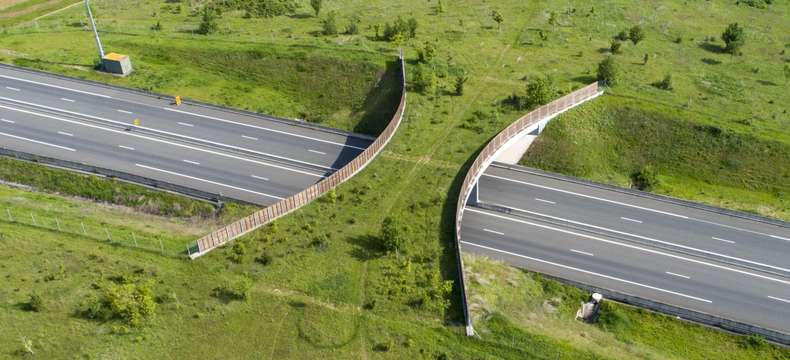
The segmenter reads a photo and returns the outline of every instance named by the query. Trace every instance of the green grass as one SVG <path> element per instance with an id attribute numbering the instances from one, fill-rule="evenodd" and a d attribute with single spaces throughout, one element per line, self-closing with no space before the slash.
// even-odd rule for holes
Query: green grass
<path id="1" fill-rule="evenodd" d="M 57 1 L 47 0 L 28 0 L 17 3 L 12 6 L 0 10 L 0 27 L 5 26 L 10 26 L 29 22 L 41 16 L 78 2 L 73 0 L 61 0 Z"/>
<path id="2" fill-rule="evenodd" d="M 757 10 L 729 3 L 668 1 L 648 8 L 625 0 L 596 3 L 592 14 L 590 2 L 538 3 L 513 0 L 492 2 L 465 0 L 444 3 L 445 13 L 436 14 L 435 3 L 415 0 L 326 2 L 325 12 L 336 10 L 342 27 L 354 13 L 362 17 L 361 35 L 316 36 L 322 26 L 305 5 L 295 17 L 244 20 L 239 12 L 225 13 L 219 21 L 220 32 L 208 36 L 192 35 L 199 21 L 185 1 L 179 14 L 165 1 L 95 1 L 106 49 L 130 54 L 138 72 L 129 78 L 110 77 L 90 71 L 95 55 L 90 33 L 81 31 L 82 9 L 72 9 L 34 24 L 6 27 L 0 40 L 0 56 L 4 61 L 81 77 L 295 117 L 308 108 L 326 116 L 321 124 L 346 129 L 379 129 L 386 116 L 370 116 L 386 97 L 386 85 L 375 91 L 370 71 L 379 75 L 395 52 L 395 45 L 373 40 L 373 25 L 391 21 L 394 16 L 415 17 L 419 23 L 417 39 L 405 43 L 409 71 L 414 68 L 415 48 L 425 41 L 437 41 L 440 68 L 464 68 L 470 76 L 463 96 L 408 94 L 409 103 L 403 125 L 383 155 L 339 190 L 337 202 L 319 201 L 238 242 L 244 246 L 223 248 L 193 262 L 87 239 L 68 237 L 26 226 L 0 222 L 3 238 L 0 273 L 10 286 L 0 287 L 0 323 L 16 325 L 0 327 L 0 353 L 9 356 L 21 348 L 20 336 L 30 337 L 42 357 L 197 358 L 435 358 L 447 353 L 449 358 L 712 358 L 775 359 L 788 358 L 786 351 L 763 345 L 751 347 L 735 336 L 617 306 L 631 321 L 604 329 L 568 319 L 583 294 L 577 290 L 541 280 L 501 264 L 469 265 L 495 287 L 479 286 L 473 278 L 470 299 L 488 309 L 476 322 L 480 338 L 464 338 L 460 324 L 457 290 L 445 297 L 450 307 L 420 305 L 425 295 L 437 292 L 437 281 L 456 278 L 453 249 L 454 207 L 465 168 L 485 142 L 521 114 L 498 103 L 514 92 L 524 92 L 523 77 L 551 74 L 563 91 L 589 83 L 613 34 L 642 21 L 649 37 L 636 47 L 628 44 L 618 58 L 625 71 L 624 84 L 597 102 L 630 97 L 649 104 L 655 123 L 671 119 L 685 128 L 687 118 L 723 129 L 728 139 L 756 137 L 761 142 L 789 143 L 781 107 L 788 103 L 787 92 L 779 83 L 788 4 L 775 4 L 768 10 Z M 75 318 L 72 311 L 99 278 L 156 267 L 154 294 L 174 292 L 179 301 L 160 305 L 155 321 L 129 335 L 108 334 L 112 325 Z M 125 207 L 95 216 L 106 222 L 133 221 L 174 244 L 209 225 L 179 225 L 180 220 L 143 218 Z M 701 37 L 716 35 L 732 20 L 748 25 L 747 55 L 736 59 L 699 47 Z M 410 244 L 400 255 L 383 252 L 377 235 L 384 216 L 399 218 Z M 211 295 L 212 289 L 245 275 L 254 279 L 250 301 L 224 303 Z M 17 307 L 32 291 L 61 301 L 42 313 L 28 313 Z M 93 209 L 95 205 L 50 195 L 76 219 L 75 209 Z M 671 71 L 677 87 L 672 93 L 655 89 L 648 84 L 662 78 Z M 35 282 L 63 262 L 67 264 L 65 280 Z M 350 84 L 331 101 L 317 98 L 322 89 Z M 552 315 L 538 313 L 546 300 L 559 297 Z M 506 16 L 500 31 L 488 15 L 495 8 Z M 452 77 L 438 79 L 444 94 L 452 89 Z M 281 73 L 237 62 L 233 59 L 276 67 Z M 290 72 L 304 58 L 309 73 Z M 763 190 L 743 189 L 737 194 L 760 197 Z M 653 54 L 648 66 L 637 65 L 645 51 Z M 558 12 L 559 25 L 548 25 L 549 11 Z M 273 260 L 266 266 L 254 260 L 266 252 Z M 315 238 L 328 237 L 328 246 L 315 246 Z M 712 58 L 722 63 L 708 66 L 701 58 Z M 159 20 L 164 31 L 149 30 Z M 671 179 L 662 174 L 663 186 L 671 186 Z M 685 39 L 680 45 L 671 41 L 681 34 Z M 242 76 L 236 66 L 253 73 Z M 350 88 L 365 82 L 366 90 Z M 721 181 L 734 181 L 732 172 Z M 566 7 L 577 9 L 566 16 Z"/>

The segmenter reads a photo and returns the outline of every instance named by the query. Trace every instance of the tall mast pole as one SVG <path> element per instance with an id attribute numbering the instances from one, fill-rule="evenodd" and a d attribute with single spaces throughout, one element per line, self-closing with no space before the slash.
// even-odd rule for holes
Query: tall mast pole
<path id="1" fill-rule="evenodd" d="M 97 46 L 99 51 L 100 59 L 104 58 L 105 55 L 104 50 L 99 37 L 94 19 L 90 8 L 89 1 L 90 0 L 85 0 L 85 4 L 87 12 L 92 28 Z"/>

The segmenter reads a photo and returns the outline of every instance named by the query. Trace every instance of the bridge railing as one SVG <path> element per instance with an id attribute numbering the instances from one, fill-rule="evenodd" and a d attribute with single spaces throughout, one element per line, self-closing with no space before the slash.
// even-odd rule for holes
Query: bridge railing
<path id="1" fill-rule="evenodd" d="M 213 231 L 199 239 L 191 246 L 187 247 L 190 258 L 194 259 L 205 254 L 210 251 L 252 231 L 311 202 L 352 177 L 366 166 L 379 154 L 394 135 L 400 124 L 404 113 L 406 101 L 405 80 L 406 82 L 405 66 L 402 54 L 399 59 L 401 94 L 398 108 L 387 126 L 371 145 L 366 148 L 363 152 L 341 168 L 319 182 L 298 193 L 283 199 L 274 204 Z"/>
<path id="2" fill-rule="evenodd" d="M 471 317 L 468 308 L 460 244 L 460 235 L 461 223 L 465 206 L 480 177 L 485 170 L 493 161 L 501 150 L 510 142 L 525 131 L 539 123 L 601 94 L 601 89 L 597 83 L 593 83 L 538 108 L 521 117 L 498 134 L 482 149 L 470 167 L 462 183 L 457 204 L 455 226 L 456 242 L 455 242 L 463 311 L 466 324 L 466 333 L 470 336 L 474 334 Z"/>

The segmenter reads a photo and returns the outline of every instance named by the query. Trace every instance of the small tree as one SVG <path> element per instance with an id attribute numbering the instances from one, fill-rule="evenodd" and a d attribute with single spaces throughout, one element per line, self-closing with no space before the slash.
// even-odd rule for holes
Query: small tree
<path id="1" fill-rule="evenodd" d="M 649 165 L 645 165 L 636 172 L 632 173 L 631 178 L 633 186 L 638 189 L 647 191 L 652 189 L 659 184 L 658 173 L 653 167 Z"/>
<path id="2" fill-rule="evenodd" d="M 345 33 L 349 35 L 355 35 L 359 33 L 359 24 L 361 20 L 360 19 L 357 15 L 353 15 L 350 19 L 348 24 L 345 30 Z"/>
<path id="3" fill-rule="evenodd" d="M 503 15 L 499 12 L 497 10 L 493 10 L 490 15 L 493 20 L 497 23 L 498 29 L 501 29 L 501 24 L 503 23 L 504 19 Z"/>
<path id="4" fill-rule="evenodd" d="M 744 29 L 737 24 L 739 23 L 731 23 L 725 30 L 722 34 L 721 37 L 725 44 L 725 51 L 733 55 L 737 55 L 740 48 L 744 45 L 745 41 Z"/>
<path id="5" fill-rule="evenodd" d="M 327 18 L 322 21 L 322 34 L 327 36 L 334 35 L 338 34 L 336 19 L 336 14 L 333 10 L 328 14 Z"/>
<path id="6" fill-rule="evenodd" d="M 528 82 L 526 90 L 526 105 L 532 107 L 543 105 L 551 101 L 556 94 L 557 90 L 552 79 L 547 76 L 543 77 L 537 77 Z"/>
<path id="7" fill-rule="evenodd" d="M 617 82 L 618 72 L 618 68 L 614 59 L 611 55 L 599 63 L 597 71 L 597 80 L 603 82 L 607 86 L 614 86 Z"/>
<path id="8" fill-rule="evenodd" d="M 322 0 L 311 0 L 310 3 L 311 7 L 312 7 L 315 13 L 316 18 L 317 17 L 320 15 L 320 11 L 322 7 Z"/>
<path id="9" fill-rule="evenodd" d="M 394 251 L 398 252 L 404 249 L 405 243 L 405 239 L 395 219 L 391 217 L 386 217 L 382 222 L 380 234 L 384 247 L 389 251 Z"/>
<path id="10" fill-rule="evenodd" d="M 412 39 L 416 37 L 416 32 L 418 25 L 418 24 L 417 20 L 413 17 L 409 18 L 406 24 L 407 24 L 408 32 L 408 39 Z"/>
<path id="11" fill-rule="evenodd" d="M 210 7 L 207 6 L 202 9 L 202 15 L 201 22 L 198 28 L 197 33 L 204 35 L 208 35 L 217 31 L 218 27 L 216 20 L 216 12 Z"/>
<path id="12" fill-rule="evenodd" d="M 645 38 L 645 33 L 641 26 L 637 25 L 634 25 L 629 31 L 629 38 L 633 43 L 635 46 Z"/>
<path id="13" fill-rule="evenodd" d="M 621 42 L 617 40 L 613 40 L 611 43 L 610 48 L 611 53 L 614 54 L 618 54 L 622 53 L 622 44 Z"/>
<path id="14" fill-rule="evenodd" d="M 418 61 L 422 63 L 431 63 L 434 59 L 436 55 L 437 49 L 436 44 L 432 42 L 426 41 L 423 47 L 418 50 Z"/>

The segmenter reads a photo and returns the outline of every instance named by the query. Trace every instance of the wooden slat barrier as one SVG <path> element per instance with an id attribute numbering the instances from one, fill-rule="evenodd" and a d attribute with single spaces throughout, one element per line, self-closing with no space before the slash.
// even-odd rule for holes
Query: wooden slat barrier
<path id="1" fill-rule="evenodd" d="M 275 219 L 293 211 L 309 203 L 323 195 L 341 183 L 349 179 L 371 162 L 381 151 L 395 134 L 402 120 L 405 109 L 406 100 L 405 81 L 406 77 L 403 56 L 401 55 L 399 59 L 401 82 L 401 95 L 398 108 L 387 126 L 371 145 L 366 148 L 363 152 L 343 167 L 319 182 L 296 194 L 281 200 L 270 206 L 229 224 L 210 233 L 197 240 L 193 246 L 188 247 L 189 257 L 194 259 L 206 253 L 266 224 Z"/>
<path id="2" fill-rule="evenodd" d="M 460 231 L 464 208 L 479 178 L 492 161 L 497 152 L 507 143 L 525 130 L 546 118 L 573 107 L 602 93 L 597 83 L 593 83 L 540 107 L 521 117 L 498 134 L 483 148 L 468 170 L 461 187 L 457 204 L 455 224 L 456 228 L 456 240 L 455 244 L 462 301 L 462 305 L 466 326 L 466 332 L 469 337 L 475 334 L 467 302 L 460 243 Z"/>

